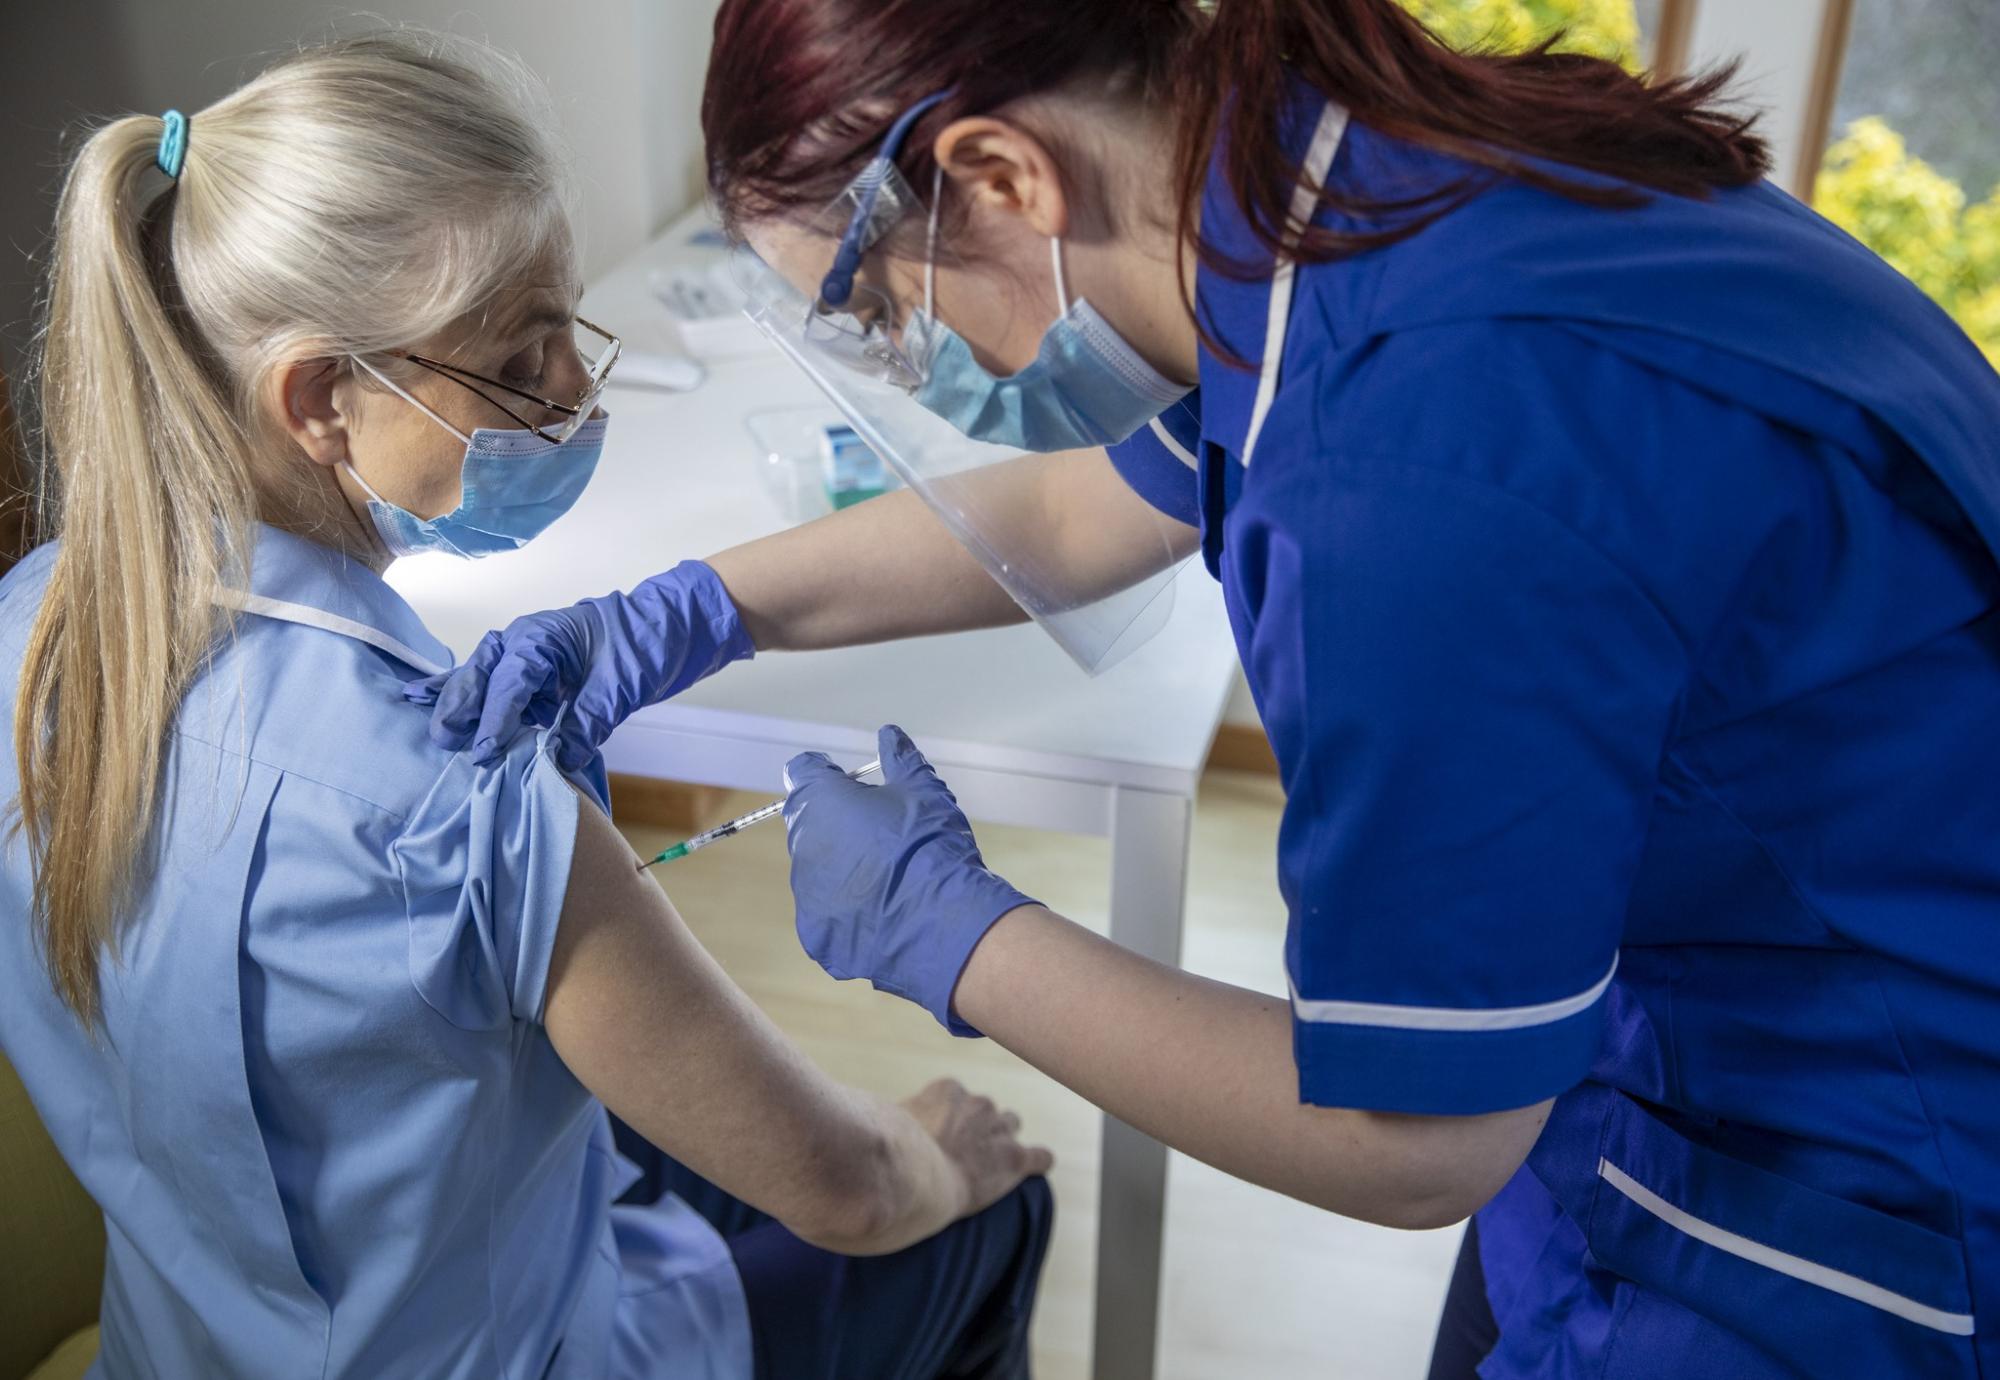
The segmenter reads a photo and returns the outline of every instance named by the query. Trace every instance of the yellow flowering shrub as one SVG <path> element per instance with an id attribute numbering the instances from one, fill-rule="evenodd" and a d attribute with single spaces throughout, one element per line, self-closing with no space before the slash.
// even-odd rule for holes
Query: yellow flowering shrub
<path id="1" fill-rule="evenodd" d="M 1632 0 L 1399 0 L 1446 44 L 1463 49 L 1483 48 L 1506 51 L 1526 48 L 1561 29 L 1564 34 L 1557 48 L 1615 60 L 1634 71 L 1643 65 L 1639 28 Z"/>
<path id="2" fill-rule="evenodd" d="M 1815 187 L 1815 208 L 1880 254 L 1952 314 L 2000 368 L 2000 186 L 1980 203 L 1971 204 L 1962 186 L 1909 151 L 1903 138 L 1882 119 L 1871 117 L 1854 121 L 1828 151 Z"/>

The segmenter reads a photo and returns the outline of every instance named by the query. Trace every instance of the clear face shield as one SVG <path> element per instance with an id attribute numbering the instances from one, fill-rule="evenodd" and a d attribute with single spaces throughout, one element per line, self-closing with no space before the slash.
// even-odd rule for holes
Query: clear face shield
<path id="1" fill-rule="evenodd" d="M 891 141 L 880 158 L 798 236 L 800 263 L 833 264 L 814 291 L 803 290 L 747 247 L 737 250 L 734 267 L 753 323 L 817 384 L 859 434 L 931 508 L 998 584 L 1090 675 L 1105 671 L 1162 629 L 1172 611 L 1174 576 L 1193 548 L 1196 533 L 1153 509 L 1119 478 L 1102 448 L 1042 454 L 970 438 L 917 400 L 953 333 L 936 329 L 938 269 L 956 280 L 957 261 L 938 240 L 936 220 L 894 166 Z M 902 276 L 906 301 L 922 283 L 920 305 L 899 308 L 890 266 Z"/>

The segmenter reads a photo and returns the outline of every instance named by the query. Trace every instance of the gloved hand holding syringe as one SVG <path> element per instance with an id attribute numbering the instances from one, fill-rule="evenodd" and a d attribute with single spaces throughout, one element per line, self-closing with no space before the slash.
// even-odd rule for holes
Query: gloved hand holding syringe
<path id="1" fill-rule="evenodd" d="M 780 799 L 690 838 L 663 851 L 651 859 L 638 864 L 638 870 L 642 871 L 656 865 L 676 860 L 740 832 L 750 826 L 783 813 L 785 801 Z M 879 758 L 847 773 L 850 778 L 857 780 L 880 771 L 881 763 Z"/>

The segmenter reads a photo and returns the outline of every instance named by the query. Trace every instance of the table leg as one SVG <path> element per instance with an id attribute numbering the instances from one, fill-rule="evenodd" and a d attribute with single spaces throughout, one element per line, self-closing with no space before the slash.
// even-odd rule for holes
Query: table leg
<path id="1" fill-rule="evenodd" d="M 1106 1114 L 1102 1130 L 1093 1359 L 1094 1380 L 1151 1380 L 1155 1374 L 1168 1151 L 1162 1144 Z M 1166 793 L 1121 788 L 1114 791 L 1111 824 L 1110 938 L 1124 947 L 1166 964 L 1180 964 L 1192 800 Z"/>

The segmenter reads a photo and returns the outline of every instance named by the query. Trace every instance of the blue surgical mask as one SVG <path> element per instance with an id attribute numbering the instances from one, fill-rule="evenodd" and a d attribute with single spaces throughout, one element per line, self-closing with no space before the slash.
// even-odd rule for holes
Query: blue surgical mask
<path id="1" fill-rule="evenodd" d="M 560 443 L 552 443 L 528 430 L 480 428 L 467 436 L 363 361 L 356 360 L 367 371 L 466 443 L 460 474 L 461 495 L 457 506 L 439 518 L 423 518 L 383 498 L 349 463 L 346 471 L 369 496 L 369 512 L 384 546 L 397 557 L 435 551 L 470 559 L 521 549 L 570 510 L 591 479 L 602 452 L 608 417 L 599 413 Z"/>
<path id="2" fill-rule="evenodd" d="M 1192 390 L 1161 375 L 1086 301 L 1067 299 L 1059 238 L 1050 240 L 1060 315 L 1046 331 L 1033 362 L 1012 377 L 998 378 L 979 363 L 965 340 L 933 315 L 934 251 L 926 270 L 926 307 L 907 327 L 909 356 L 927 361 L 927 369 L 914 393 L 915 400 L 971 438 L 1032 451 L 1047 452 L 1103 446 L 1123 441 Z M 938 198 L 933 192 L 933 247 Z"/>

